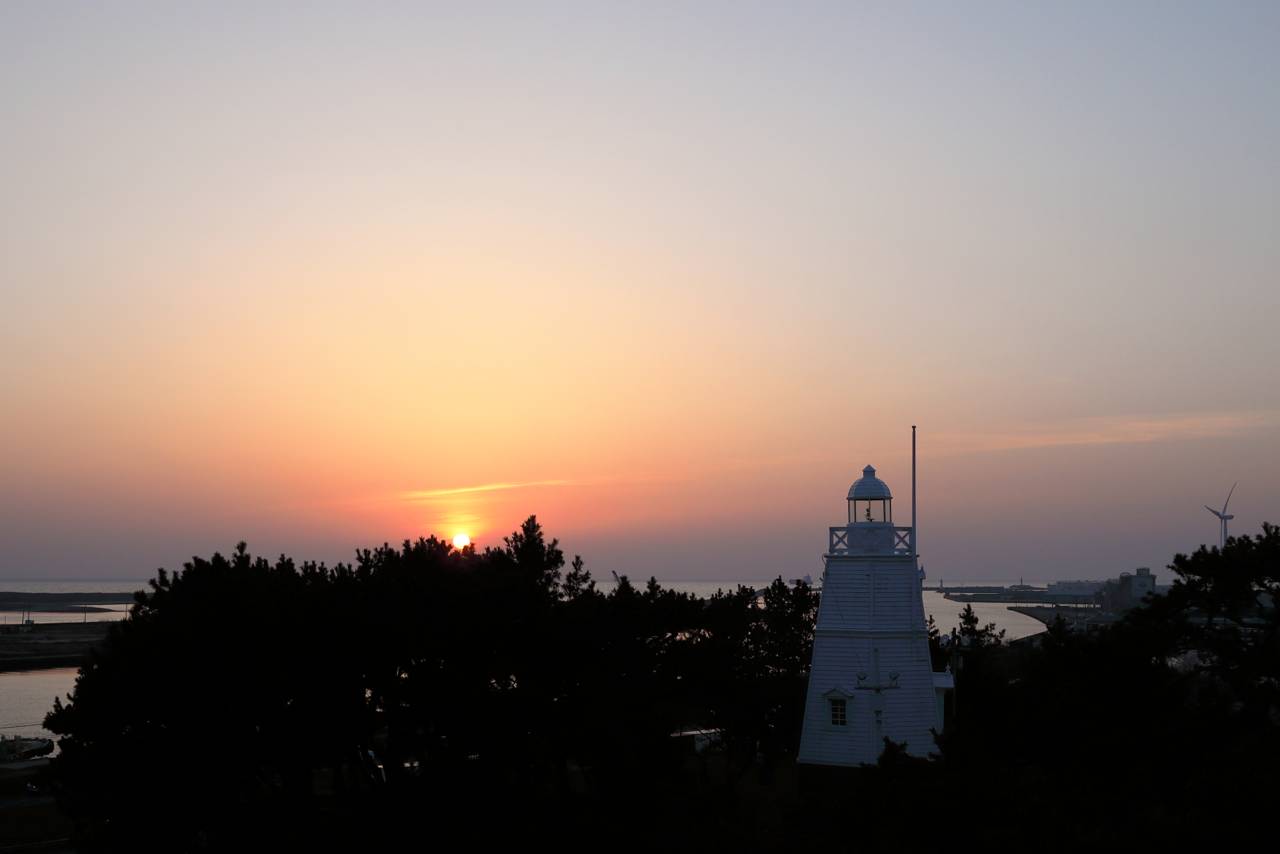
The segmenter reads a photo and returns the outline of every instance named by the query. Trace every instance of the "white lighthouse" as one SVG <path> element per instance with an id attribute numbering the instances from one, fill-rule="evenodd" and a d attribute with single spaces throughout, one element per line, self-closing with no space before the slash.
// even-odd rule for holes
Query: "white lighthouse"
<path id="1" fill-rule="evenodd" d="M 942 731 L 942 693 L 952 685 L 951 673 L 933 673 L 930 659 L 914 526 L 894 525 L 891 492 L 869 464 L 849 490 L 847 523 L 830 529 L 798 760 L 804 764 L 857 765 L 877 762 L 887 738 L 905 745 L 909 754 L 925 757 L 936 749 L 931 730 Z"/>

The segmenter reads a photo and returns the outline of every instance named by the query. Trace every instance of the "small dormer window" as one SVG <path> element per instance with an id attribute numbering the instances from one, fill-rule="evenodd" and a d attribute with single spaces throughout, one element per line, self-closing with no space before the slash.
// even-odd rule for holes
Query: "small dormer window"
<path id="1" fill-rule="evenodd" d="M 828 701 L 830 706 L 831 724 L 834 726 L 847 726 L 847 700 L 843 698 L 832 698 Z"/>

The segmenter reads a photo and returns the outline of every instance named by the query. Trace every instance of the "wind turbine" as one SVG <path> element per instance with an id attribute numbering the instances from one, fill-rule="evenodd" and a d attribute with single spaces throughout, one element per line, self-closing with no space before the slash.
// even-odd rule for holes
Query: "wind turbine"
<path id="1" fill-rule="evenodd" d="M 1228 536 L 1228 521 L 1234 518 L 1234 516 L 1226 512 L 1232 494 L 1238 483 L 1234 484 L 1229 492 L 1221 512 L 1215 510 L 1207 505 L 1204 505 L 1206 509 L 1220 520 L 1220 547 L 1225 548 L 1225 543 Z"/>

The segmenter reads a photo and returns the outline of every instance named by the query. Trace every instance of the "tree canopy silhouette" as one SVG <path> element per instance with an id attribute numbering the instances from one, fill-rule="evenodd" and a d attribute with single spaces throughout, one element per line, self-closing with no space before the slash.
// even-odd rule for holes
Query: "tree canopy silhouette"
<path id="1" fill-rule="evenodd" d="M 192 559 L 178 574 L 160 571 L 103 648 L 84 666 L 68 704 L 57 704 L 46 725 L 61 736 L 56 768 L 61 795 L 89 845 L 228 848 L 276 836 L 282 844 L 325 838 L 352 826 L 350 814 L 378 813 L 374 827 L 389 827 L 391 804 L 412 803 L 411 816 L 428 807 L 442 827 L 454 826 L 505 791 L 525 822 L 550 819 L 530 806 L 547 798 L 589 795 L 601 802 L 653 790 L 682 772 L 684 759 L 672 732 L 693 728 L 717 728 L 748 764 L 758 749 L 784 753 L 796 742 L 817 597 L 806 585 L 773 584 L 761 598 L 746 588 L 703 599 L 663 588 L 652 579 L 640 590 L 624 579 L 606 596 L 577 557 L 566 574 L 564 553 L 531 516 L 497 548 L 460 550 L 435 537 L 359 551 L 353 563 L 333 566 L 251 556 L 242 542 L 230 556 Z"/>
<path id="2" fill-rule="evenodd" d="M 642 846 L 792 850 L 807 845 L 850 846 L 849 805 L 859 804 L 859 848 L 936 848 L 953 843 L 958 822 L 971 843 L 1007 849 L 1052 834 L 1052 847 L 1244 845 L 1280 792 L 1280 648 L 1280 529 L 1173 558 L 1174 585 L 1111 627 L 1081 635 L 1060 622 L 1038 637 L 1011 642 L 968 610 L 951 637 L 931 632 L 933 655 L 956 664 L 956 702 L 936 760 L 915 760 L 890 743 L 879 765 L 858 769 L 796 768 L 794 762 L 818 595 L 805 584 L 733 589 L 703 598 L 623 578 L 607 593 L 530 518 L 498 548 L 459 550 L 435 537 L 357 552 L 354 562 L 333 566 L 252 557 L 244 546 L 157 576 L 46 722 L 62 738 L 55 768 L 59 794 L 87 849 L 219 850 L 266 847 L 373 847 L 416 833 L 419 840 L 464 832 L 485 843 L 551 840 L 563 846 L 619 839 Z M 695 754 L 681 731 L 711 738 L 713 749 Z"/>

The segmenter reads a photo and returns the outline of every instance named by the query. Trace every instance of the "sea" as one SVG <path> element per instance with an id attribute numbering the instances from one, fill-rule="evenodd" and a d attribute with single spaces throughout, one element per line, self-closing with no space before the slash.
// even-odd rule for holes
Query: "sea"
<path id="1" fill-rule="evenodd" d="M 128 579 L 88 580 L 10 580 L 0 579 L 0 592 L 49 593 L 130 593 L 147 587 L 146 580 Z M 0 625 L 18 624 L 26 617 L 37 623 L 88 622 L 111 621 L 122 619 L 126 615 L 129 604 L 103 605 L 95 603 L 90 606 L 95 610 L 78 613 L 33 611 L 26 614 L 20 611 L 0 610 Z M 68 607 L 77 607 L 79 603 L 72 602 Z"/>
<path id="2" fill-rule="evenodd" d="M 52 707 L 55 696 L 64 699 L 73 690 L 77 668 L 57 668 L 42 670 L 0 673 L 0 734 L 38 737 L 53 737 L 42 726 L 44 716 Z M 146 587 L 145 582 L 133 580 L 85 581 L 0 581 L 0 591 L 31 592 L 129 592 Z M 1046 628 L 1039 621 L 1008 609 L 1004 603 L 974 603 L 974 609 L 982 624 L 993 623 L 1006 631 L 1006 638 L 1010 640 L 1038 633 Z M 923 594 L 926 614 L 931 615 L 942 632 L 947 633 L 958 624 L 963 604 L 946 599 L 937 591 L 926 589 Z M 750 580 L 723 581 L 665 581 L 662 586 L 706 597 L 720 590 L 732 591 L 743 585 L 758 589 L 768 585 L 768 581 Z M 115 606 L 117 610 L 79 615 L 34 613 L 32 617 L 38 622 L 67 622 L 115 620 L 123 618 L 125 606 Z M 1006 580 L 977 580 L 964 583 L 975 586 L 1006 586 L 1014 582 Z M 6 621 L 17 623 L 21 615 L 17 613 L 0 612 Z M 597 582 L 600 590 L 606 592 L 613 587 L 614 581 Z"/>

